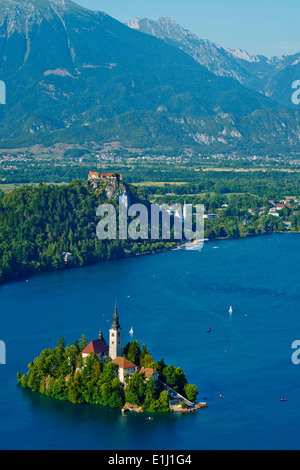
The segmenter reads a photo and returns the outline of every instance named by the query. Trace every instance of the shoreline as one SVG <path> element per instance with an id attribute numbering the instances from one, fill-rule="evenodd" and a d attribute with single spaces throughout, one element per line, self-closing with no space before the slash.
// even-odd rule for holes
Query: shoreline
<path id="1" fill-rule="evenodd" d="M 156 251 L 149 251 L 142 253 L 130 254 L 132 253 L 124 253 L 124 256 L 114 259 L 108 259 L 96 262 L 86 264 L 82 266 L 73 266 L 69 264 L 64 267 L 57 269 L 51 269 L 43 271 L 38 272 L 30 272 L 21 276 L 15 276 L 15 278 L 10 279 L 0 283 L 0 289 L 4 286 L 16 282 L 23 282 L 25 279 L 27 283 L 30 278 L 41 275 L 53 273 L 62 272 L 69 270 L 85 268 L 98 265 L 104 262 L 115 262 L 124 259 L 132 258 L 140 256 L 150 255 L 154 255 L 162 253 L 181 250 L 186 249 L 186 245 L 192 242 L 188 241 L 184 241 L 183 243 L 178 243 L 175 247 L 169 248 L 162 248 Z M 220 237 L 212 239 L 204 239 L 202 243 L 206 243 L 225 240 L 244 240 L 248 238 L 264 236 L 269 235 L 269 236 L 279 234 L 300 234 L 300 231 L 292 231 L 282 231 L 248 235 L 245 237 Z M 192 251 L 193 249 L 189 250 Z"/>
<path id="2" fill-rule="evenodd" d="M 208 407 L 207 403 L 201 402 L 197 403 L 195 403 L 194 406 L 186 407 L 188 408 L 176 407 L 171 407 L 170 405 L 169 412 L 180 413 L 189 413 L 194 412 L 202 408 L 206 408 Z M 151 412 L 146 410 L 144 411 L 141 406 L 136 405 L 128 403 L 125 403 L 124 407 L 121 410 L 123 417 L 127 417 L 123 414 L 127 412 L 142 413 L 147 413 L 156 414 L 156 412 Z"/>

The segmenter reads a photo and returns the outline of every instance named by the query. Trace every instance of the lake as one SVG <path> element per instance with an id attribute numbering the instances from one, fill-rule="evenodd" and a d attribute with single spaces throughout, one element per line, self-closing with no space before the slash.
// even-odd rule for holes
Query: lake
<path id="1" fill-rule="evenodd" d="M 0 365 L 0 449 L 107 449 L 111 450 L 142 449 L 172 450 L 213 449 L 300 449 L 298 430 L 300 418 L 300 367 L 291 362 L 293 340 L 300 340 L 300 279 L 299 266 L 300 236 L 296 234 L 278 234 L 237 240 L 207 242 L 201 251 L 180 250 L 104 263 L 95 266 L 41 275 L 0 287 L 0 339 L 6 343 L 7 365 Z M 57 401 L 18 387 L 16 377 L 17 372 L 25 373 L 29 362 L 39 355 L 42 349 L 54 347 L 61 335 L 71 344 L 84 333 L 89 341 L 97 338 L 100 329 L 108 342 L 108 330 L 111 325 L 116 299 L 124 344 L 130 340 L 129 329 L 133 327 L 133 338 L 146 345 L 156 361 L 165 358 L 165 363 L 182 367 L 190 383 L 197 384 L 199 391 L 198 401 L 207 401 L 208 408 L 187 414 L 156 414 L 152 422 L 145 419 L 147 414 L 130 414 L 123 419 L 120 411 L 93 405 L 76 405 Z M 231 304 L 233 309 L 232 316 L 228 312 Z"/>

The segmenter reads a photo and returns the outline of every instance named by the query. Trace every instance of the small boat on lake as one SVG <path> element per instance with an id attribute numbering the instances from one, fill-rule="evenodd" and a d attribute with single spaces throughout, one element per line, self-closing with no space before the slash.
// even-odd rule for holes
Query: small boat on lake
<path id="1" fill-rule="evenodd" d="M 229 311 L 230 314 L 234 313 L 233 312 L 232 306 L 230 306 Z"/>
<path id="2" fill-rule="evenodd" d="M 203 244 L 205 240 L 201 239 L 202 240 L 197 239 L 186 243 L 185 245 L 185 249 L 188 250 L 197 250 L 201 251 L 202 247 L 203 249 Z"/>

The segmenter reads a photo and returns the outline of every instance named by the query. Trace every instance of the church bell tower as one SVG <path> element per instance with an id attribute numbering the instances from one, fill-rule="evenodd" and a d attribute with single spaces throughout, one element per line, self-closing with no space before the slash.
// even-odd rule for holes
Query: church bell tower
<path id="1" fill-rule="evenodd" d="M 111 328 L 109 331 L 109 357 L 113 360 L 117 357 L 122 357 L 122 328 L 120 327 L 118 314 L 117 309 L 117 304 L 116 302 L 115 307 L 113 322 Z"/>

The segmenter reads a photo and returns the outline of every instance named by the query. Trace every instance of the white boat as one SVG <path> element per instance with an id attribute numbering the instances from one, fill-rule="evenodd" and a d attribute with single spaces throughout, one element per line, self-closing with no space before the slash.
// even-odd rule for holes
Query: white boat
<path id="1" fill-rule="evenodd" d="M 232 306 L 230 306 L 229 311 L 230 314 L 234 313 L 233 312 Z"/>
<path id="2" fill-rule="evenodd" d="M 131 331 L 130 329 L 129 333 L 132 337 L 133 333 L 133 328 L 131 326 Z"/>
<path id="3" fill-rule="evenodd" d="M 192 241 L 186 243 L 185 248 L 187 250 L 198 250 L 200 251 L 203 247 L 204 240 L 197 240 L 199 239 Z"/>

